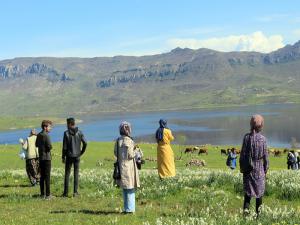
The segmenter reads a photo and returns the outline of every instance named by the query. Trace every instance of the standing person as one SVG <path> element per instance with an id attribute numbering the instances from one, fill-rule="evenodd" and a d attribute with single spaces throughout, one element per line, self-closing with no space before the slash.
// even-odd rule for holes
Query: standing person
<path id="1" fill-rule="evenodd" d="M 290 169 L 294 170 L 295 168 L 296 163 L 296 159 L 293 151 L 291 151 L 293 150 L 289 151 L 287 158 L 287 161 L 288 169 Z"/>
<path id="2" fill-rule="evenodd" d="M 64 190 L 63 197 L 68 197 L 69 185 L 69 179 L 72 165 L 73 163 L 74 169 L 74 188 L 73 197 L 76 197 L 78 194 L 78 183 L 80 158 L 84 153 L 86 149 L 87 145 L 87 142 L 85 138 L 83 133 L 75 125 L 75 119 L 73 118 L 68 118 L 67 121 L 67 131 L 64 132 L 63 142 L 62 155 L 62 162 L 65 163 L 65 171 Z"/>
<path id="3" fill-rule="evenodd" d="M 297 159 L 298 165 L 298 169 L 300 169 L 300 157 L 298 151 L 297 154 Z"/>
<path id="4" fill-rule="evenodd" d="M 171 130 L 167 128 L 167 121 L 163 119 L 160 119 L 159 123 L 160 127 L 157 129 L 156 134 L 156 140 L 158 145 L 157 148 L 157 156 L 158 172 L 159 176 L 161 179 L 170 177 L 174 177 L 176 174 L 175 169 L 174 154 L 170 144 L 174 139 Z"/>
<path id="5" fill-rule="evenodd" d="M 269 167 L 269 163 L 266 139 L 261 133 L 261 131 L 264 125 L 264 118 L 260 115 L 253 115 L 250 121 L 251 132 L 246 134 L 244 137 L 243 142 L 240 158 L 240 168 L 243 175 L 243 183 L 245 195 L 244 196 L 244 207 L 243 207 L 245 215 L 249 212 L 250 202 L 251 198 L 256 198 L 256 212 L 258 216 L 259 210 L 262 203 L 262 198 L 264 194 L 265 190 L 265 181 L 267 172 Z"/>
<path id="6" fill-rule="evenodd" d="M 295 170 L 298 170 L 299 168 L 299 155 L 297 151 L 295 149 L 294 153 L 295 159 Z"/>
<path id="7" fill-rule="evenodd" d="M 125 121 L 121 123 L 119 127 L 120 137 L 116 141 L 114 149 L 114 154 L 117 158 L 118 163 L 120 171 L 121 178 L 116 182 L 123 190 L 124 209 L 123 213 L 126 214 L 135 212 L 135 192 L 138 187 L 140 187 L 140 183 L 138 169 L 135 161 L 136 151 L 134 142 L 130 136 L 131 132 L 131 124 Z"/>
<path id="8" fill-rule="evenodd" d="M 228 153 L 227 163 L 226 163 L 229 168 L 233 170 L 236 168 L 237 162 L 237 156 L 235 148 L 232 148 L 229 154 Z"/>
<path id="9" fill-rule="evenodd" d="M 33 128 L 30 132 L 29 136 L 26 140 L 23 146 L 27 153 L 26 156 L 26 171 L 29 179 L 33 187 L 34 186 L 38 184 L 40 180 L 39 163 L 39 156 L 38 149 L 36 146 L 36 138 L 37 140 L 36 130 L 34 129 Z"/>
<path id="10" fill-rule="evenodd" d="M 51 199 L 50 187 L 51 165 L 51 154 L 52 146 L 49 134 L 52 128 L 52 122 L 49 120 L 43 120 L 41 126 L 42 130 L 37 136 L 36 142 L 36 146 L 38 149 L 39 155 L 40 173 L 41 171 L 40 184 L 40 191 L 41 197 L 46 199 L 47 200 Z M 45 193 L 45 186 L 46 188 L 46 196 Z"/>

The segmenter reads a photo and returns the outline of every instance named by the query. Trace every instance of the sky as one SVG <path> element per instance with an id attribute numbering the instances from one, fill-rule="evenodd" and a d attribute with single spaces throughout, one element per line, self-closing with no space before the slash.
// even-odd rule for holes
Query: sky
<path id="1" fill-rule="evenodd" d="M 0 16 L 0 59 L 6 59 L 18 57 L 54 56 L 59 57 L 87 57 L 125 55 L 147 55 L 167 52 L 177 47 L 197 49 L 203 47 L 223 51 L 249 51 L 270 52 L 282 47 L 287 44 L 293 44 L 300 39 L 300 0 L 294 0 L 254 0 L 250 1 L 232 0 L 212 0 L 208 1 L 194 0 L 112 0 L 108 1 L 94 0 L 25 0 L 0 0 L 1 9 Z"/>

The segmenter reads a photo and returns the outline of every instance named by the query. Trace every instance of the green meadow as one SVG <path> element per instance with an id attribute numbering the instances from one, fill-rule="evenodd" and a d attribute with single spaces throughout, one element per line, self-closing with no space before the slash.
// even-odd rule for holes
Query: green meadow
<path id="1" fill-rule="evenodd" d="M 10 116 L 6 116 L 4 117 L 0 117 L 0 131 L 14 130 L 21 129 L 30 128 L 34 128 L 38 126 L 41 122 L 44 119 L 41 117 L 20 117 Z M 65 120 L 60 118 L 52 117 L 47 118 L 54 122 L 54 124 L 61 124 L 65 123 Z"/>
<path id="2" fill-rule="evenodd" d="M 140 173 L 142 187 L 137 191 L 136 210 L 135 215 L 122 215 L 122 199 L 121 190 L 114 186 L 112 178 L 112 171 L 114 159 L 113 154 L 113 142 L 93 142 L 88 145 L 87 153 L 82 157 L 81 162 L 79 197 L 62 198 L 64 169 L 61 160 L 61 143 L 54 143 L 51 187 L 54 198 L 48 201 L 39 198 L 39 187 L 30 187 L 25 171 L 25 162 L 18 158 L 19 146 L 15 145 L 0 146 L 0 223 L 9 225 L 14 224 L 40 224 L 137 224 L 141 225 L 156 224 L 296 224 L 300 222 L 300 173 L 296 171 L 286 171 L 286 156 L 276 157 L 270 155 L 270 171 L 267 178 L 267 188 L 261 215 L 257 218 L 252 213 L 247 217 L 243 217 L 241 209 L 243 201 L 242 182 L 242 177 L 238 170 L 232 171 L 225 167 L 226 156 L 220 155 L 220 149 L 234 146 L 207 146 L 209 155 L 187 154 L 182 153 L 185 146 L 174 145 L 173 149 L 175 153 L 177 173 L 176 178 L 163 181 L 158 180 L 156 168 L 156 144 L 140 144 L 147 160 Z M 187 167 L 186 164 L 192 159 L 200 159 L 205 161 L 206 167 Z M 70 197 L 72 193 L 70 189 Z"/>

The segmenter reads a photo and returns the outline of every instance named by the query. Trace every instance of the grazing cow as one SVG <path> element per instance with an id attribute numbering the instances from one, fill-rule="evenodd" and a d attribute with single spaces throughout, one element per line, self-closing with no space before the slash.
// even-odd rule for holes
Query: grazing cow
<path id="1" fill-rule="evenodd" d="M 268 154 L 271 155 L 269 154 L 274 154 L 275 150 L 276 149 L 268 148 Z"/>
<path id="2" fill-rule="evenodd" d="M 284 153 L 288 153 L 290 150 L 286 148 L 285 148 L 283 152 Z"/>
<path id="3" fill-rule="evenodd" d="M 275 150 L 274 153 L 274 157 L 280 157 L 282 153 L 280 150 Z"/>
<path id="4" fill-rule="evenodd" d="M 194 146 L 193 149 L 193 153 L 200 150 L 200 147 L 196 146 Z"/>
<path id="5" fill-rule="evenodd" d="M 232 148 L 233 151 L 234 149 L 236 154 L 240 154 L 241 150 L 240 149 Z"/>
<path id="6" fill-rule="evenodd" d="M 192 153 L 193 152 L 193 148 L 190 147 L 185 149 L 185 154 L 188 153 Z"/>
<path id="7" fill-rule="evenodd" d="M 221 155 L 224 155 L 222 154 L 227 155 L 227 153 L 225 149 L 221 149 Z"/>
<path id="8" fill-rule="evenodd" d="M 198 155 L 204 154 L 208 155 L 208 150 L 204 148 L 203 149 L 199 149 Z"/>

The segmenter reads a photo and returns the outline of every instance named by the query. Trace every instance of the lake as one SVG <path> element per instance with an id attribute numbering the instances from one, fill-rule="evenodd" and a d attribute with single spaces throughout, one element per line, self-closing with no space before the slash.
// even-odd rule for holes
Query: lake
<path id="1" fill-rule="evenodd" d="M 155 142 L 154 138 L 154 134 L 158 126 L 158 120 L 165 117 L 169 122 L 169 126 L 172 130 L 175 136 L 186 135 L 187 144 L 196 145 L 205 144 L 224 145 L 222 144 L 232 145 L 240 145 L 244 134 L 249 131 L 249 122 L 250 116 L 256 113 L 262 114 L 265 119 L 265 128 L 263 132 L 267 138 L 269 146 L 280 147 L 290 147 L 291 139 L 295 138 L 300 141 L 300 122 L 298 118 L 300 114 L 300 105 L 290 104 L 277 104 L 273 105 L 246 106 L 225 108 L 192 110 L 186 111 L 157 112 L 118 114 L 99 116 L 80 117 L 84 122 L 78 125 L 89 141 L 112 141 L 118 136 L 118 127 L 121 121 L 125 120 L 130 122 L 133 128 L 133 132 L 132 136 L 138 141 L 151 142 Z M 17 130 L 0 132 L 0 144 L 17 144 L 19 138 L 25 138 L 29 132 L 29 128 L 24 130 Z M 51 133 L 52 141 L 57 142 L 62 141 L 62 136 L 66 126 L 56 125 Z"/>

